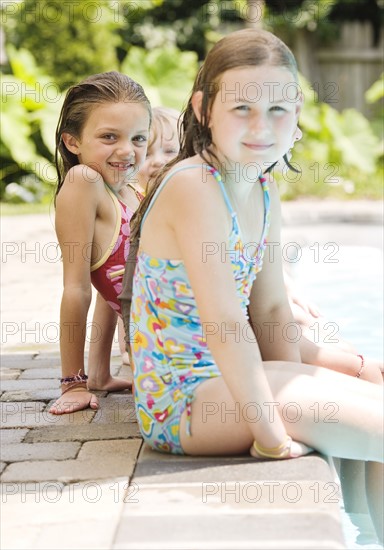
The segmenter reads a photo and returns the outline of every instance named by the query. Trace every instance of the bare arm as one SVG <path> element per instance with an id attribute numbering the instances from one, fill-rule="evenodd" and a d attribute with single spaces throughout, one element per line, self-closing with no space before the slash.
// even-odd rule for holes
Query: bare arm
<path id="1" fill-rule="evenodd" d="M 281 261 L 280 231 L 281 221 L 278 191 L 273 181 L 270 185 L 271 207 L 271 217 L 273 221 L 268 238 L 268 244 L 264 260 L 263 268 L 252 288 L 249 312 L 252 326 L 257 337 L 262 355 L 264 360 L 280 360 L 300 362 L 320 366 L 356 377 L 361 367 L 361 359 L 355 354 L 344 352 L 340 350 L 322 347 L 314 343 L 303 335 L 303 329 L 293 317 L 287 297 L 286 278 Z M 382 384 L 382 376 L 380 363 L 366 358 L 364 369 L 360 378 L 377 384 Z"/>
<path id="2" fill-rule="evenodd" d="M 251 323 L 259 344 L 263 360 L 281 360 L 299 362 L 301 361 L 299 346 L 299 329 L 294 321 L 288 300 L 284 283 L 281 248 L 281 222 L 280 203 L 276 184 L 272 181 L 270 185 L 271 213 L 271 225 L 267 241 L 262 270 L 258 275 L 251 292 L 249 310 Z"/>
<path id="3" fill-rule="evenodd" d="M 81 164 L 70 171 L 57 198 L 56 217 L 56 231 L 62 253 L 63 267 L 63 281 L 64 287 L 61 304 L 60 319 L 60 326 L 61 330 L 60 345 L 63 377 L 84 371 L 84 352 L 87 315 L 91 301 L 90 259 L 93 240 L 99 193 L 101 183 L 95 180 L 91 181 L 84 177 Z"/>

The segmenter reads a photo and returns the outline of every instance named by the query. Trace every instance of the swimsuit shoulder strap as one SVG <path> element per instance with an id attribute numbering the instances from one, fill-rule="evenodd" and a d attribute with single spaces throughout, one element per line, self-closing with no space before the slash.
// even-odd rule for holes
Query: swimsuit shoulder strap
<path id="1" fill-rule="evenodd" d="M 225 189 L 220 173 L 214 168 L 207 164 L 199 165 L 193 164 L 195 165 L 187 165 L 176 168 L 170 171 L 165 177 L 162 181 L 155 193 L 145 213 L 141 222 L 141 228 L 150 210 L 161 192 L 166 184 L 173 175 L 181 171 L 189 169 L 205 167 L 209 173 L 211 173 L 218 183 L 221 189 L 225 203 L 231 215 L 233 215 L 234 211 L 229 199 L 228 195 Z"/>

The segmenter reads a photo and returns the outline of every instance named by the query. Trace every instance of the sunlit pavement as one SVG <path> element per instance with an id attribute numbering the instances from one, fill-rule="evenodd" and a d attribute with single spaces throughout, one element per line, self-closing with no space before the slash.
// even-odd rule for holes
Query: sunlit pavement
<path id="1" fill-rule="evenodd" d="M 99 392 L 101 408 L 98 412 L 84 411 L 57 417 L 46 412 L 59 393 L 60 362 L 58 321 L 62 286 L 62 268 L 52 221 L 48 215 L 22 216 L 1 219 L 2 257 L 1 323 L 2 327 L 1 386 L 1 547 L 5 549 L 150 549 L 258 549 L 343 548 L 338 492 L 331 469 L 323 456 L 313 455 L 292 461 L 255 463 L 248 456 L 232 458 L 172 457 L 156 453 L 143 446 L 135 418 L 132 396 L 128 393 L 110 394 Z M 338 274 L 345 254 L 344 247 L 361 247 L 374 250 L 368 259 L 382 254 L 382 205 L 378 203 L 333 203 L 305 201 L 283 205 L 283 251 L 287 265 L 301 285 L 304 273 L 321 272 L 332 278 L 332 259 L 339 259 Z M 122 377 L 132 376 L 129 367 L 121 366 L 116 340 L 111 371 Z M 313 292 L 316 287 L 307 285 L 306 292 Z"/>

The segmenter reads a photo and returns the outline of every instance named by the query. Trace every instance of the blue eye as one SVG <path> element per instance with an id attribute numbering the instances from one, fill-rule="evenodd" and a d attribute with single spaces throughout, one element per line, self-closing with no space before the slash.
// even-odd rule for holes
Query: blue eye
<path id="1" fill-rule="evenodd" d="M 250 111 L 250 107 L 247 105 L 240 105 L 235 107 L 235 110 L 243 112 L 247 112 Z"/>
<path id="2" fill-rule="evenodd" d="M 278 105 L 277 105 L 270 107 L 270 111 L 279 112 L 287 112 L 285 111 L 287 110 L 282 107 Z"/>
<path id="3" fill-rule="evenodd" d="M 147 141 L 147 137 L 143 135 L 138 135 L 133 138 L 133 141 L 138 142 L 141 144 L 146 143 Z"/>

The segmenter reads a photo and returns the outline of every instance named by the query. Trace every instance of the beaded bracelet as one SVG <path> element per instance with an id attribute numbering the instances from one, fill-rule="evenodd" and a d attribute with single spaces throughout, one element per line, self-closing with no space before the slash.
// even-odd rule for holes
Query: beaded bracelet
<path id="1" fill-rule="evenodd" d="M 75 374 L 69 377 L 62 378 L 61 377 L 60 382 L 62 385 L 66 385 L 77 382 L 85 382 L 88 380 L 88 376 L 84 374 L 80 374 L 80 370 L 78 374 Z"/>
<path id="2" fill-rule="evenodd" d="M 356 375 L 357 378 L 361 378 L 360 377 L 365 367 L 365 363 L 364 358 L 362 355 L 358 354 L 357 357 L 359 357 L 361 360 L 361 366 L 359 371 Z"/>
<path id="3" fill-rule="evenodd" d="M 256 451 L 261 457 L 277 459 L 281 458 L 285 458 L 289 454 L 291 449 L 292 439 L 290 436 L 287 436 L 285 442 L 276 447 L 272 448 L 267 448 L 259 446 L 256 441 L 253 442 L 253 446 Z M 274 452 L 283 449 L 278 453 Z"/>

